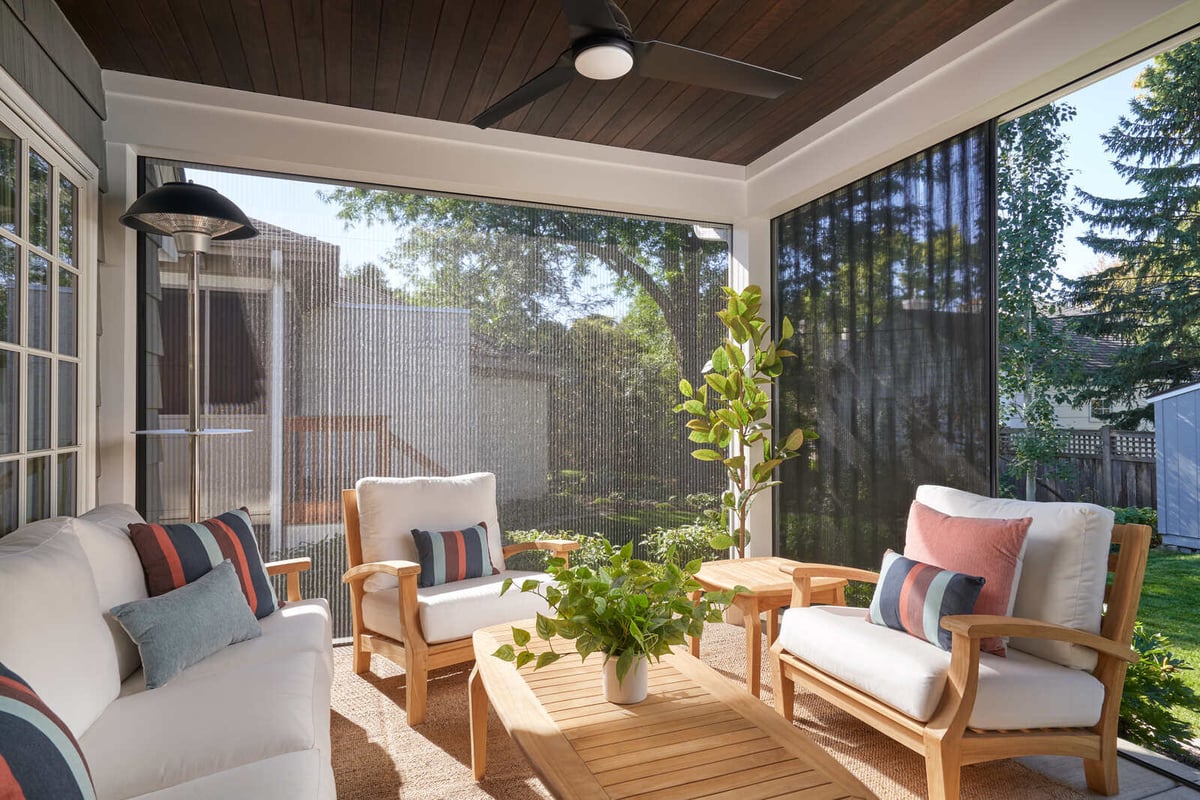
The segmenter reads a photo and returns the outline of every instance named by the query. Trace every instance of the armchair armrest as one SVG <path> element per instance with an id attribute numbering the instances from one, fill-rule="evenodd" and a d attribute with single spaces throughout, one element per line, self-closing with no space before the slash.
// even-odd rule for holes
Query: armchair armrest
<path id="1" fill-rule="evenodd" d="M 779 567 L 780 571 L 793 576 L 793 589 L 790 605 L 794 607 L 809 607 L 812 603 L 813 578 L 835 579 L 845 581 L 852 580 L 873 583 L 878 583 L 879 573 L 845 566 L 811 563 L 805 563 L 795 567 Z"/>
<path id="2" fill-rule="evenodd" d="M 312 558 L 302 557 L 265 563 L 264 567 L 268 576 L 286 575 L 286 598 L 288 602 L 295 602 L 302 599 L 299 582 L 299 573 L 310 570 L 312 566 Z"/>
<path id="3" fill-rule="evenodd" d="M 502 552 L 505 559 L 514 554 L 531 550 L 541 550 L 550 551 L 554 556 L 569 560 L 569 552 L 578 550 L 580 546 L 579 541 L 560 539 L 544 539 L 517 543 L 505 546 Z"/>
<path id="4" fill-rule="evenodd" d="M 370 562 L 353 567 L 345 572 L 342 577 L 343 582 L 351 584 L 362 581 L 374 574 L 386 574 L 401 580 L 407 576 L 417 576 L 421 569 L 419 563 L 402 560 L 389 560 L 391 561 Z"/>
<path id="5" fill-rule="evenodd" d="M 1139 661 L 1139 654 L 1130 647 L 1095 634 L 1038 620 L 992 615 L 957 615 L 944 617 L 941 622 L 942 627 L 950 631 L 955 638 L 964 637 L 974 641 L 982 638 L 1010 636 L 1029 638 L 1049 639 L 1082 645 L 1103 654 L 1131 663 Z"/>

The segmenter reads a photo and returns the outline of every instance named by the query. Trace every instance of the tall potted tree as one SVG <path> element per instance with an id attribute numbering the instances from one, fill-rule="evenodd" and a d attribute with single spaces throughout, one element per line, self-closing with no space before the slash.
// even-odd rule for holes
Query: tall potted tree
<path id="1" fill-rule="evenodd" d="M 769 322 L 761 316 L 762 290 L 752 284 L 741 291 L 724 286 L 728 304 L 716 314 L 728 333 L 703 369 L 703 383 L 694 388 L 685 378 L 678 386 L 684 400 L 673 409 L 678 413 L 686 413 L 694 417 L 687 422 L 691 441 L 703 445 L 691 453 L 694 458 L 704 461 L 721 461 L 727 473 L 730 487 L 722 494 L 722 508 L 732 521 L 733 532 L 714 535 L 710 545 L 721 550 L 734 547 L 741 558 L 751 537 L 745 524 L 753 501 L 763 491 L 780 483 L 773 476 L 778 465 L 797 456 L 806 438 L 816 438 L 815 432 L 795 428 L 778 445 L 772 440 L 773 426 L 769 419 L 772 390 L 783 369 L 783 360 L 796 355 L 782 346 L 795 332 L 789 319 L 782 320 L 779 340 L 771 339 Z"/>

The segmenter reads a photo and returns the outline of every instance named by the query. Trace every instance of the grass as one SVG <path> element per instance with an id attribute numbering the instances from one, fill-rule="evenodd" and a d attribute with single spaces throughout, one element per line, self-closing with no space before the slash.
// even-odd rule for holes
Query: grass
<path id="1" fill-rule="evenodd" d="M 1194 690 L 1200 693 L 1200 625 L 1197 618 L 1197 611 L 1200 607 L 1200 554 L 1186 554 L 1155 549 L 1150 552 L 1138 615 L 1148 630 L 1162 633 L 1171 641 L 1170 649 L 1187 662 L 1193 668 L 1182 673 L 1183 680 Z M 1200 714 L 1187 709 L 1176 709 L 1176 716 L 1191 723 L 1194 737 L 1200 737 Z"/>

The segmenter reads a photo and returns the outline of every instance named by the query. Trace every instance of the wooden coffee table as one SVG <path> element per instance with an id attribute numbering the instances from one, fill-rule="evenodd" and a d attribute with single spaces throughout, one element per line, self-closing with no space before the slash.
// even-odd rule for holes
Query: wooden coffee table
<path id="1" fill-rule="evenodd" d="M 695 800 L 707 798 L 874 798 L 870 791 L 801 731 L 785 721 L 783 717 L 683 650 L 649 666 L 649 697 L 637 705 L 623 706 L 605 702 L 601 686 L 601 656 L 597 653 L 582 664 L 573 654 L 540 671 L 520 670 L 490 655 L 500 644 L 512 643 L 511 628 L 506 624 L 474 632 L 475 662 L 469 688 L 473 774 L 477 781 L 484 776 L 489 702 L 549 791 L 559 800 L 603 800 L 650 793 L 659 800 Z M 558 652 L 571 651 L 570 642 L 555 642 Z M 545 643 L 534 638 L 533 649 L 545 649 Z M 532 630 L 533 622 L 518 625 Z"/>
<path id="2" fill-rule="evenodd" d="M 755 697 L 759 696 L 762 655 L 760 612 L 767 611 L 768 621 L 766 646 L 770 647 L 779 633 L 779 609 L 790 604 L 794 581 L 781 569 L 799 566 L 799 562 L 777 557 L 750 557 L 745 558 L 705 562 L 695 576 L 706 591 L 731 591 L 739 585 L 749 590 L 734 597 L 733 604 L 743 613 L 746 638 L 746 666 L 747 688 Z M 848 583 L 845 579 L 827 578 L 814 578 L 812 582 L 812 603 L 845 605 L 844 589 Z M 691 637 L 691 653 L 699 657 L 700 645 L 699 637 Z"/>

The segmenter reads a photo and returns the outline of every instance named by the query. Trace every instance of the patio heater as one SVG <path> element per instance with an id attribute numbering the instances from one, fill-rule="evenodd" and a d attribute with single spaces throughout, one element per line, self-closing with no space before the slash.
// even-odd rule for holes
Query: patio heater
<path id="1" fill-rule="evenodd" d="M 198 278 L 202 255 L 209 252 L 212 241 L 249 239 L 258 233 L 244 213 L 231 201 L 212 188 L 188 182 L 168 182 L 140 196 L 119 219 L 122 224 L 142 232 L 172 237 L 179 253 L 190 253 L 187 288 L 188 346 L 187 380 L 188 416 L 186 429 L 134 430 L 135 435 L 160 436 L 187 436 L 189 448 L 189 520 L 199 522 L 199 486 L 200 482 L 199 441 L 202 436 L 245 433 L 249 430 L 204 428 L 201 422 L 199 282 Z"/>

